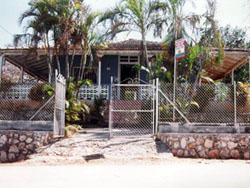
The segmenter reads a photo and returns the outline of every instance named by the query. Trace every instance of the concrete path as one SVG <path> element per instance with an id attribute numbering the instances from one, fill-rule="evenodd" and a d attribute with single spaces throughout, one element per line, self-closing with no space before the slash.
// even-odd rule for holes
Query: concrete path
<path id="1" fill-rule="evenodd" d="M 199 164 L 195 163 L 190 164 L 188 163 L 169 163 L 157 165 L 95 165 L 73 166 L 8 166 L 0 167 L 0 187 L 3 188 L 83 188 L 87 187 L 96 188 L 164 188 L 236 188 L 250 188 L 250 165 L 242 162 L 231 162 L 229 161 L 225 163 L 217 163 L 207 164 L 203 163 Z"/>

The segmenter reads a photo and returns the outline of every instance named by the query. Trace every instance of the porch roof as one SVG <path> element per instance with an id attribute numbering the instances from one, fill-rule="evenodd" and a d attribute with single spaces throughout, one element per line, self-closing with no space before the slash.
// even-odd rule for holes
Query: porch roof
<path id="1" fill-rule="evenodd" d="M 29 74 L 41 80 L 48 80 L 48 68 L 47 61 L 44 49 L 39 49 L 36 51 L 31 51 L 30 48 L 6 48 L 4 49 L 0 49 L 0 55 L 4 55 L 5 59 L 12 64 L 22 69 Z"/>
<path id="2" fill-rule="evenodd" d="M 247 63 L 250 59 L 250 49 L 233 49 L 225 48 L 224 51 L 224 55 L 225 53 L 224 59 L 221 65 L 221 66 L 212 65 L 212 66 L 205 68 L 207 75 L 205 76 L 208 76 L 214 80 L 216 80 L 224 78 L 235 70 L 241 67 Z M 218 51 L 219 50 L 215 49 L 211 52 L 214 53 L 218 53 Z"/>
<path id="3" fill-rule="evenodd" d="M 42 80 L 48 80 L 48 69 L 45 50 L 43 49 L 39 49 L 35 51 L 31 51 L 30 48 L 6 48 L 4 49 L 0 49 L 0 55 L 4 55 L 7 61 L 21 68 L 26 72 Z M 215 80 L 224 78 L 234 70 L 244 65 L 249 61 L 250 53 L 250 49 L 224 49 L 225 55 L 224 60 L 221 66 L 213 66 L 206 68 L 207 76 L 208 76 Z M 106 47 L 98 48 L 97 53 L 100 55 L 140 55 L 141 51 L 141 40 L 130 40 L 114 43 L 109 43 Z M 149 56 L 163 53 L 163 47 L 160 42 L 147 42 L 148 52 Z M 81 50 L 76 50 L 75 55 L 81 55 Z M 219 51 L 214 48 L 213 53 L 217 53 Z"/>

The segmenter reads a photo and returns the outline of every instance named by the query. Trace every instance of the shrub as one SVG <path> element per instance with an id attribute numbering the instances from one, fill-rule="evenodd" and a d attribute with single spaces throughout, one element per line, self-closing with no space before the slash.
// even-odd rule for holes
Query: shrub
<path id="1" fill-rule="evenodd" d="M 44 86 L 46 86 L 42 83 L 37 83 L 39 84 L 34 85 L 30 90 L 28 97 L 30 100 L 37 101 L 41 101 L 47 98 L 48 96 L 47 92 L 44 91 Z"/>
<path id="2" fill-rule="evenodd" d="M 200 107 L 194 106 L 196 105 L 191 106 L 191 111 L 194 112 L 198 112 L 203 111 L 204 108 L 208 105 L 209 101 L 215 97 L 215 90 L 213 86 L 211 85 L 203 85 L 199 87 L 197 87 L 196 95 L 193 97 L 193 101 L 194 101 L 199 104 L 197 105 Z"/>
<path id="3" fill-rule="evenodd" d="M 0 83 L 0 92 L 4 92 L 4 93 L 8 91 L 13 85 L 13 83 L 9 80 L 5 79 L 7 78 L 2 78 L 1 82 Z"/>

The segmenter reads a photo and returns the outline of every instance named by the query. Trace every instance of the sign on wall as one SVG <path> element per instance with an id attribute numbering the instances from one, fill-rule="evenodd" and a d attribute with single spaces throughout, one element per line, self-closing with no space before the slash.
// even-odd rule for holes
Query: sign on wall
<path id="1" fill-rule="evenodd" d="M 175 56 L 176 60 L 177 60 L 181 59 L 185 57 L 185 41 L 184 39 L 180 39 L 176 41 L 175 44 Z"/>

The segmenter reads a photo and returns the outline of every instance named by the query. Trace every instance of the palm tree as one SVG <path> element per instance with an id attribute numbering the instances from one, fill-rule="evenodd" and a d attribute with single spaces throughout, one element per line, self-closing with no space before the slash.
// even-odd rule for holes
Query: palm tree
<path id="1" fill-rule="evenodd" d="M 29 44 L 27 45 L 31 45 L 33 46 L 33 50 L 36 50 L 40 44 L 42 44 L 46 50 L 47 61 L 49 73 L 49 82 L 51 82 L 52 74 L 52 64 L 51 53 L 50 42 L 49 33 L 53 25 L 57 24 L 58 20 L 58 18 L 53 15 L 50 14 L 50 9 L 49 2 L 46 0 L 42 1 L 31 1 L 29 4 L 30 8 L 21 15 L 19 19 L 19 23 L 22 24 L 24 20 L 29 19 L 27 25 L 25 29 L 27 33 L 20 35 L 15 35 L 14 38 L 14 44 L 16 45 L 22 40 Z M 28 33 L 29 30 L 31 30 L 32 34 Z"/>
<path id="2" fill-rule="evenodd" d="M 47 59 L 49 71 L 49 76 L 51 79 L 52 73 L 52 57 L 50 44 L 53 42 L 54 44 L 54 53 L 56 57 L 57 66 L 60 74 L 60 62 L 59 55 L 62 54 L 65 56 L 66 72 L 66 78 L 70 78 L 70 63 L 72 63 L 74 59 L 74 49 L 73 52 L 71 62 L 69 60 L 70 50 L 73 41 L 72 36 L 79 21 L 81 17 L 80 17 L 84 8 L 83 4 L 83 0 L 36 0 L 29 3 L 30 8 L 22 14 L 19 19 L 20 25 L 24 20 L 28 19 L 28 23 L 26 27 L 26 34 L 22 35 L 17 35 L 15 38 L 16 43 L 17 41 L 25 38 L 25 42 L 30 42 L 35 50 L 39 45 L 43 45 L 46 50 Z M 30 29 L 33 33 L 27 33 Z"/>
<path id="3" fill-rule="evenodd" d="M 58 55 L 62 53 L 65 57 L 66 71 L 66 78 L 69 78 L 71 74 L 70 73 L 70 64 L 72 64 L 74 59 L 74 55 L 75 50 L 73 50 L 72 57 L 71 61 L 69 61 L 69 58 L 72 39 L 72 35 L 74 32 L 77 25 L 77 21 L 79 20 L 83 8 L 82 4 L 83 0 L 67 0 L 61 1 L 51 0 L 52 3 L 51 3 L 54 9 L 54 14 L 56 14 L 59 20 L 57 25 L 54 25 L 53 30 L 53 34 L 54 46 L 56 57 L 57 62 L 59 62 L 59 60 Z M 57 63 L 59 67 L 61 63 Z"/>
<path id="4" fill-rule="evenodd" d="M 81 48 L 82 52 L 80 68 L 79 74 L 77 80 L 82 80 L 83 78 L 85 68 L 87 60 L 87 56 L 90 56 L 90 64 L 92 64 L 93 60 L 93 59 L 97 59 L 95 54 L 96 50 L 96 47 L 102 44 L 104 44 L 105 38 L 105 33 L 97 32 L 98 22 L 99 17 L 100 13 L 96 12 L 91 12 L 91 10 L 88 6 L 82 13 L 81 19 L 78 24 L 75 31 L 73 39 L 74 39 L 74 43 L 78 44 Z"/>
<path id="5" fill-rule="evenodd" d="M 200 22 L 200 16 L 194 13 L 184 14 L 184 7 L 186 3 L 186 0 L 164 0 L 162 3 L 162 7 L 165 7 L 165 10 L 163 8 L 163 12 L 167 11 L 169 11 L 165 13 L 165 18 L 168 22 L 167 33 L 164 43 L 170 48 L 170 53 L 172 53 L 173 55 L 174 50 L 175 40 L 179 39 L 180 38 L 192 39 L 191 34 L 190 36 L 187 30 L 188 29 L 192 28 L 190 29 L 194 32 L 198 30 L 197 26 Z"/>
<path id="6" fill-rule="evenodd" d="M 141 33 L 142 45 L 141 43 L 142 48 L 142 52 L 143 64 L 149 68 L 147 49 L 146 38 L 147 33 L 154 27 L 154 36 L 160 36 L 161 34 L 163 24 L 160 20 L 159 13 L 155 11 L 158 9 L 160 5 L 158 1 L 138 0 L 121 0 L 121 2 L 113 8 L 105 12 L 99 22 L 109 23 L 110 28 L 107 34 L 108 34 L 112 40 L 116 35 L 122 32 L 130 32 L 132 31 Z"/>

